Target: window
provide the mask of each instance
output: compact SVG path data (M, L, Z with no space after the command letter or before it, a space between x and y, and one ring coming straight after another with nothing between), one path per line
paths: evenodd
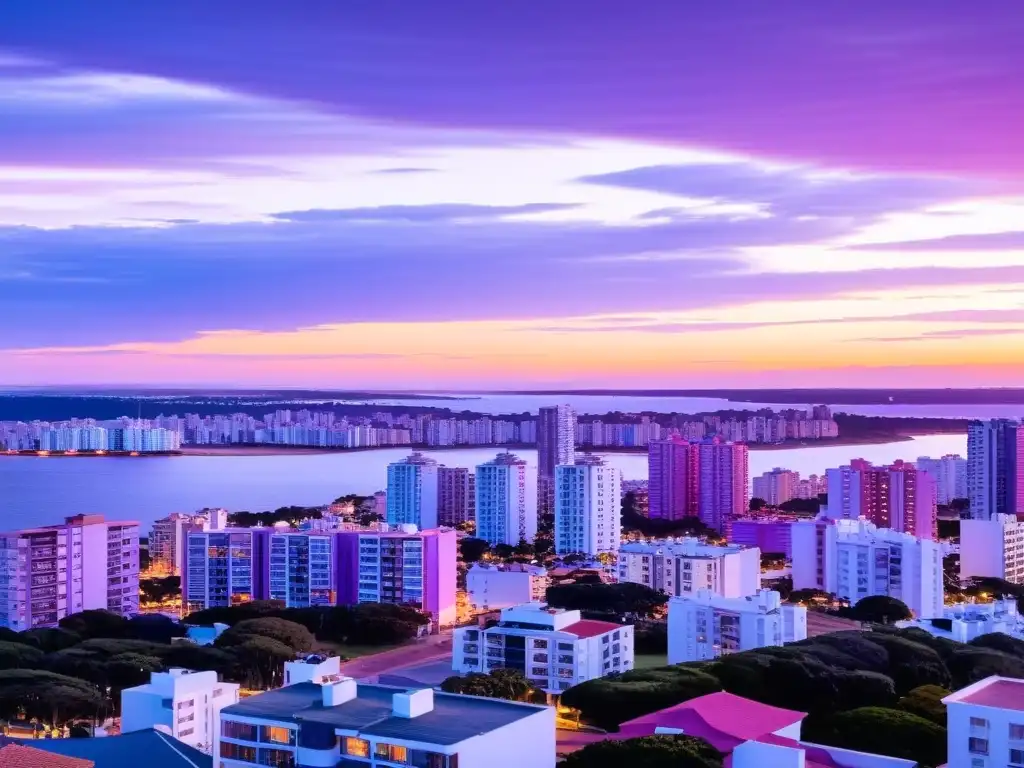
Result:
M968 742L969 752L972 754L983 755L988 756L988 740L975 737L971 737Z
M194 732L194 728L187 728L189 729L180 730L178 734L178 739L188 736L192 735Z
M221 758L252 763L256 763L256 755L257 751L255 747L244 746L235 744L230 742L221 742L220 747L220 754Z
M377 758L397 763L404 763L408 762L408 749L403 746L387 744L388 743L377 743L375 750L375 755Z
M261 748L259 751L259 764L273 768L294 768L295 762L295 756L293 752L286 750Z
M970 717L970 726L973 728L988 728L988 722L986 719L974 717Z
M260 726L260 742L287 745L295 745L295 731L281 726Z
M1024 724L1015 724L1011 723L1009 726L1009 739L1015 741L1024 740Z
M1024 766L1024 749L1010 749L1009 752L1010 757L1008 762L1012 765L1017 766Z
M350 756L368 758L370 755L370 746L368 741L354 737L345 737L343 744L344 753Z
M222 737L226 738L253 742L257 741L257 726L249 723L243 723L227 720L222 720Z

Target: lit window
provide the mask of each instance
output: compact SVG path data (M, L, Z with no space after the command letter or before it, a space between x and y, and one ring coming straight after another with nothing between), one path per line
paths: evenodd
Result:
M345 754L357 757L369 758L370 754L370 746L368 741L353 737L345 737L344 744Z
M261 732L260 741L270 743L287 745L294 744L294 731L284 727L278 726L261 726Z

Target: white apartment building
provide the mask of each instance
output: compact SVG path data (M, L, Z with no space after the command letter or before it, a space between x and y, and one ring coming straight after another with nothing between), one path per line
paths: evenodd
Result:
M245 698L222 711L219 735L213 762L222 768L253 768L260 765L275 768L388 768L398 765L432 768L555 768L556 758L555 708L488 698L359 683L345 676L319 682L301 682Z
M709 590L701 590L695 594L671 598L669 603L668 624L668 663L672 664L713 659L725 654L798 641L807 638L807 608L802 606L783 604L779 593L771 590L760 590L756 594L735 598L723 598Z
M607 466L601 457L586 455L577 457L574 464L555 467L554 534L555 552L560 555L578 553L594 556L606 552L614 552L619 549L621 533L621 472L616 468Z
M522 540L533 542L537 531L537 482L535 469L512 453L499 453L494 460L476 466L476 536L489 542L492 546L500 544L516 545Z
M925 471L936 480L936 500L938 504L948 504L954 499L968 499L968 460L956 454L948 454L940 458L920 457L915 462L917 469Z
M388 465L387 474L386 509L385 520L392 525L412 524L422 529L432 529L438 526L438 466L436 461L419 453L414 453L405 459Z
M689 595L705 589L721 597L736 598L755 594L761 587L760 549L752 547L708 545L695 538L681 537L675 539L653 540L648 542L623 544L619 549L617 571L619 581L637 583L662 591L671 596Z
M1024 765L1024 680L991 676L945 697L942 701L946 705L948 750L947 755L947 768L1017 768Z
M152 729L159 730L207 754L212 754L219 725L220 712L225 707L236 703L239 699L239 684L218 682L216 671L196 672L178 668L173 668L165 672L153 672L149 683L123 690L121 694L121 733ZM145 755L139 755L140 761L145 761Z
M1002 633L1024 641L1024 617L1020 616L1015 598L995 599L992 603L963 603L945 606L941 617L911 621L896 622L900 628L920 628L932 635L963 643L967 643L983 634Z
M1024 584L1024 524L1015 515L998 514L989 519L961 520L960 551L960 578L979 577L995 577L1018 584Z
M550 581L547 572L543 567L526 564L512 563L505 565L477 563L469 568L466 577L466 584L469 601L475 610L480 611L498 610L526 603L544 602Z
M777 467L752 479L752 497L762 499L772 506L776 506L792 499L797 495L797 487L800 479L799 474L793 471Z
M284 687L301 683L314 683L318 685L328 682L339 680L343 677L340 670L341 657L326 657L319 655L312 654L302 658L285 662L284 667Z
M532 603L503 609L499 623L487 629L455 628L453 642L453 670L461 675L476 672L485 673L498 668L516 669L524 674L534 686L551 695L557 695L574 685L611 674L632 670L634 663L634 633L633 626L582 619L579 611L548 608L544 603Z
M941 546L937 542L917 538L910 534L879 528L863 520L830 520L821 518L792 523L792 573L794 589L819 589L855 604L862 598L872 595L887 595L903 601L917 617L928 618L942 616L944 592Z
M182 604L184 614L212 607L224 607L249 602L257 596L261 575L258 571L268 534L266 529L228 528L214 531L189 531L185 538L184 557L181 574Z

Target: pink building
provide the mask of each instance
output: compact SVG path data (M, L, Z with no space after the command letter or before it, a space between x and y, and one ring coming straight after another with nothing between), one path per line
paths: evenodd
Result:
M937 489L935 479L927 472L917 469L910 463L898 461L887 467L877 467L863 459L856 459L848 466L828 470L828 516L832 519L855 519L863 517L881 528L886 528L932 540L937 540Z
M749 510L749 482L748 449L745 444L728 442L712 439L698 444L698 516L709 527L720 532L724 531L727 521L734 516L741 516Z
M698 513L697 483L699 478L697 446L676 435L663 440L650 441L648 448L648 491L649 517L653 519L677 520L686 517L695 517Z
M473 520L475 516L475 476L467 468L439 466L437 470L438 498L437 510L439 526L455 526L461 523Z
M127 616L138 612L139 588L139 527L137 522L106 522L102 515L80 515L67 518L64 524L4 533L0 534L0 626L19 631L41 627L53 627L65 616L91 609L103 609Z
M797 488L800 480L799 473L778 467L753 479L753 497L762 499L769 505L776 506L792 499L797 496Z
M801 518L792 515L748 516L734 519L728 524L727 536L729 543L749 547L757 547L763 553L785 554L787 559L792 558L792 547L791 524Z

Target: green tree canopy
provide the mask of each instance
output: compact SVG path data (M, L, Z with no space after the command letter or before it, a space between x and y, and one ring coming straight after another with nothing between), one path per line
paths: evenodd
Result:
M890 624L896 621L909 619L913 616L906 604L895 598L885 595L871 595L860 600L852 607L850 613L851 617L858 621L882 624Z
M945 728L910 712L900 710L874 707L866 707L836 714L820 724L810 723L804 736L806 740L821 744L916 761L922 766L933 768L946 762L947 737Z
M59 627L74 633L85 639L96 638L122 638L127 636L127 620L120 615L106 610L96 609L85 611L67 616L59 621Z
M61 725L75 719L102 717L106 712L106 699L99 689L87 682L76 678L39 670L2 670L0 674L0 717L8 719L21 718L37 718L42 722Z
M44 654L41 650L29 645L4 641L0 641L0 669L26 669L41 668L43 664Z
M313 646L315 639L312 633L303 625L280 618L268 617L264 618L248 619L236 624L220 635L215 642L217 648L227 648L244 643L252 637L270 638L290 648L292 653L309 651Z
M567 755L559 764L560 768L658 768L722 768L722 755L705 741L691 736L673 735L655 735L635 739L599 741Z
M489 673L471 673L466 676L452 676L442 681L441 688L446 692L480 696L518 701L526 701L535 690L527 678L520 671L508 669L496 669Z
M467 563L471 563L479 561L490 549L490 545L486 540L470 537L459 540L459 551L461 559Z
M551 606L572 610L580 610L590 614L634 619L651 617L656 611L667 603L668 597L665 593L640 584L625 582L611 584L573 584L557 585L549 587L546 594L547 603Z
M904 711L909 712L939 725L945 728L947 721L946 707L941 700L952 693L949 689L933 685L925 685L914 689L899 699L898 708Z

